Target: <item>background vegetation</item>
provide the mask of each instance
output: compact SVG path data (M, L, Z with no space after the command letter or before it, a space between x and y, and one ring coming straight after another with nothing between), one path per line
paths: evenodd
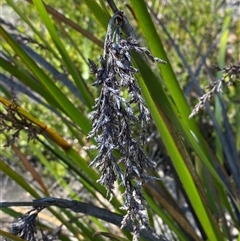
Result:
M133 0L124 2L116 1L117 7L125 12L139 39L142 46L147 46L155 56L167 61L167 65L151 66L138 57L134 56L134 62L141 72L136 77L153 120L146 129L147 141L145 150L149 159L157 163L156 171L149 173L161 179L145 184L143 192L147 202L149 219L158 234L162 234L168 240L240 240L240 110L239 63L240 57L239 38L240 34L239 3L220 1L175 1L154 1ZM90 73L87 59L90 58L97 62L102 52L108 22L113 13L109 5L112 1L75 0L67 1L46 1L44 6L40 0L13 1L13 0L2 1L0 67L1 65L1 120L1 154L0 167L2 174L2 201L25 201L26 196L5 198L11 191L5 183L8 177L21 187L21 193L28 193L30 200L48 196L59 198L73 199L86 202L121 215L126 213L120 209L124 202L122 194L123 188L116 183L115 195L111 201L104 188L97 181L100 175L98 170L88 166L98 153L82 148L93 144L94 140L85 140L91 128L91 122L88 117L94 105L94 99L99 96L100 88L91 86L97 80ZM131 240L130 232L118 228L108 220L104 221L87 213L80 215L67 209L49 208L45 215L39 216L39 225L43 233L51 237L58 233L60 240L106 240L108 234L112 240ZM216 91L211 95L210 102L193 117L189 119L190 114L206 86L214 86L214 82L223 78L222 94ZM19 209L9 207L0 209L6 214L15 218L19 216ZM234 64L236 71L233 75L226 75L228 69L216 71ZM1 235L15 239L4 230L0 230ZM150 234L148 240L155 240ZM227 82L231 82L232 86L227 86ZM142 130L138 125L135 130ZM214 65L221 68L210 68Z

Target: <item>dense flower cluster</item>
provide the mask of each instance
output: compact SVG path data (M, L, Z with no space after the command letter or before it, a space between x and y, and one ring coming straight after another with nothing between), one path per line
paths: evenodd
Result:
M142 131L144 133L145 126L150 120L150 114L141 95L140 89L134 77L138 70L132 66L131 59L131 51L135 51L140 54L146 56L154 63L166 63L163 61L154 57L148 49L140 46L138 41L130 37L124 39L120 31L123 20L122 11L113 17L109 23L105 44L104 54L100 59L100 68L91 60L89 60L91 71L97 78L93 85L97 86L101 85L101 91L100 95L95 101L94 111L89 115L93 122L91 131L87 138L94 138L97 144L90 148L98 150L98 154L90 165L98 168L101 172L100 183L105 186L111 194L114 187L114 182L118 179L125 188L124 196L125 202L123 209L128 210L122 222L122 227L131 222L134 228L134 240L138 240L139 231L141 227L151 230L146 212L146 204L141 188L145 182L153 178L147 174L147 168L154 168L156 164L147 158L142 148L144 141L144 134L137 137L134 128L140 123Z
M61 231L61 226L56 229L53 234L44 234L42 230L38 231L36 226L38 215L41 211L45 209L44 205L43 207L35 207L14 221L11 225L11 234L12 234L25 240L30 241L44 240L45 241L52 241L59 240L58 237ZM3 241L8 241L8 239L4 237Z
M12 234L19 237L29 241L35 241L37 240L35 236L37 232L36 227L36 220L38 213L44 208L38 208L36 209L34 208L22 216L18 218L15 222L11 224L11 234ZM7 240L6 238L5 241Z

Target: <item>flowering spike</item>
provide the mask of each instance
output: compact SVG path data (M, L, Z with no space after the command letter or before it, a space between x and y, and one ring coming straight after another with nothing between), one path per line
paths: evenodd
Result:
M91 117L93 124L92 130L89 136L94 137L97 142L98 156L89 164L98 168L101 172L99 183L105 186L109 193L113 193L114 183L118 178L125 189L124 195L125 199L124 208L128 211L121 224L123 228L127 222L131 221L134 228L134 240L138 240L139 232L142 227L151 230L148 220L146 209L146 203L141 191L142 184L154 178L148 176L147 168L154 168L155 164L147 158L142 148L145 138L141 134L139 140L135 140L133 127L139 124L143 129L150 118L150 113L143 100L140 89L133 75L139 71L132 66L131 59L131 52L134 51L146 56L156 63L165 63L167 62L154 57L148 49L140 46L138 41L131 38L124 39L120 31L120 29L123 19L123 12L115 14L109 22L107 34L105 41L103 57L100 58L100 68L93 61L89 60L90 68L97 78L93 85L97 85L101 84L101 94L95 101L95 109ZM123 96L124 90L128 90L128 96ZM134 112L136 105L138 108L138 113ZM120 157L116 155L116 151L120 152ZM125 167L120 169L120 163Z

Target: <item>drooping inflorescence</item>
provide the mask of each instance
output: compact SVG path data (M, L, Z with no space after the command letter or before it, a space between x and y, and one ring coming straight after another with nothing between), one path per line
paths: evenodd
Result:
M125 189L124 195L125 199L125 203L123 207L127 212L122 222L122 227L131 222L134 228L134 240L138 240L139 232L142 227L151 230L146 212L146 203L143 195L141 189L144 183L154 178L148 175L147 168L155 168L155 163L148 159L143 150L144 138L142 134L139 138L135 132L134 127L140 124L143 134L146 125L150 120L150 113L143 100L140 89L134 76L139 71L132 66L131 56L131 52L134 51L149 58L153 63L166 63L162 60L154 57L148 49L140 46L138 41L132 37L124 38L120 30L124 20L123 12L118 12L110 20L106 37L103 56L100 57L100 66L89 60L90 69L92 74L96 75L96 80L93 85L101 87L100 95L95 101L94 111L89 114L92 121L92 129L87 138L94 138L96 145L90 148L98 150L98 154L89 166L95 166L100 170L101 174L99 181L112 194L115 181L118 179Z
M214 96L214 94L218 92L221 93L223 92L222 89L224 85L227 85L228 86L236 84L240 79L240 64L234 64L221 68L218 66L214 66L212 67L218 71L220 71L223 73L223 77L220 79L215 81L206 87L210 90L209 91L197 99L199 100L199 101L192 111L189 117L190 118L191 118L196 115L199 111L199 110L203 108L206 102L211 100L210 99Z

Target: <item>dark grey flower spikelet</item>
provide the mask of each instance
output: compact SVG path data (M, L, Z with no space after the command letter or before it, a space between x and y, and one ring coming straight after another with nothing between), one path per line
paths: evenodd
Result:
M30 241L38 241L36 240L50 241L59 240L58 237L61 231L61 229L62 225L56 229L52 235L48 233L46 236L42 230L42 229L38 230L36 226L36 222L38 217L38 214L46 208L43 206L41 207L34 207L29 211L23 215L21 216L11 224L11 234L12 234L25 240ZM3 241L8 241L11 239L3 238Z
M222 71L223 77L218 80L215 81L206 87L210 90L209 91L197 99L199 100L197 104L192 111L189 117L190 118L191 118L197 114L204 106L206 102L211 100L215 93L220 92L218 93L222 93L224 91L222 89L224 85L227 86L236 85L240 80L240 64L232 64L221 69L218 65L213 66L213 70L214 69L218 71Z
M147 168L155 168L155 164L147 158L142 148L145 139L144 134L138 138L134 130L138 123L141 123L142 133L144 133L145 126L150 120L150 114L141 95L140 89L134 77L138 70L132 66L131 59L131 52L135 51L142 55L147 56L153 63L166 63L163 61L154 57L148 49L140 46L138 41L130 37L123 39L120 29L123 19L123 12L118 12L109 22L107 34L105 41L104 55L100 59L100 64L99 68L91 59L89 62L92 74L95 74L97 80L94 82L93 86L101 86L101 91L100 95L95 101L94 111L90 113L90 117L93 123L91 132L89 133L88 138L94 138L97 144L90 148L98 150L98 154L94 160L89 164L100 169L101 175L99 182L107 188L108 192L113 193L114 183L118 179L125 188L124 196L125 198L125 203L123 207L127 212L122 222L122 227L131 222L134 228L134 240L138 240L139 232L141 228L151 229L148 221L145 198L141 192L141 188L145 182L154 178L148 175Z
M37 231L36 226L36 218L38 217L38 213L42 211L44 208L45 207L40 207L38 208L34 208L22 216L18 218L15 222L11 224L11 234L15 235L28 241L35 241L37 240L35 236L36 236ZM5 239L5 241L7 240L9 239Z

